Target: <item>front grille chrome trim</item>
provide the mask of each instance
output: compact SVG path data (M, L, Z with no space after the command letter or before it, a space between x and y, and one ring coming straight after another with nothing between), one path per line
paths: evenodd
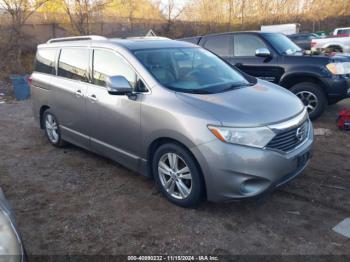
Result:
M276 136L266 145L264 149L276 151L280 153L287 154L297 149L307 142L310 132L311 124L306 110L304 110L303 113L292 119L284 122L268 126L272 130L276 133ZM299 142L296 136L296 132L299 128L304 129L305 135L304 139Z
M269 128L277 134L282 133L280 132L285 132L294 128L301 125L303 123L308 119L308 114L306 108L305 108L302 113L297 116L294 118L284 122L271 125L268 125Z

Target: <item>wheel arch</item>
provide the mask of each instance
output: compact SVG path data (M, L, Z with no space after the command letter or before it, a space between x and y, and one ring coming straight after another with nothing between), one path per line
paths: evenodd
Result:
M188 146L187 146L183 143L173 138L167 137L159 137L150 143L150 144L147 151L147 172L149 175L149 177L153 179L153 175L154 175L152 171L153 165L152 167L153 158L154 154L159 147L165 144L170 143L176 144L182 147L189 152L195 161L195 165L196 165L199 171L201 177L203 181L204 189L204 193L205 197L207 196L206 189L205 177L204 177L201 166L193 153Z
M317 76L310 74L293 74L286 76L281 80L280 85L288 89L289 89L295 85L304 82L310 82L316 84L321 87L321 89L325 95L325 96L328 100L327 89L326 91L326 86Z
M48 110L50 107L46 105L42 105L44 106L41 106L39 113L40 128L43 129L44 129L43 117L46 110Z
M344 47L342 45L338 44L331 44L324 47L326 49L331 49L335 50L333 49L339 49L342 53L344 49Z

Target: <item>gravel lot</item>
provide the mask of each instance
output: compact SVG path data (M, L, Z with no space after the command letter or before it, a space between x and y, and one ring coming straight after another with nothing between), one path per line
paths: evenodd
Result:
M350 107L350 99L330 107L325 115L315 123L316 128L331 128L332 134L328 136L317 136L314 148L314 156L308 168L296 179L271 195L258 201L248 201L225 204L204 203L197 209L185 209L172 205L159 194L151 180L137 175L115 163L74 146L58 149L49 144L32 117L30 102L8 102L0 105L0 184L12 205L29 254L43 255L52 254L203 254L350 254L350 240L332 231L333 227L345 218L350 216L350 132L338 131L335 126L336 113L343 107Z

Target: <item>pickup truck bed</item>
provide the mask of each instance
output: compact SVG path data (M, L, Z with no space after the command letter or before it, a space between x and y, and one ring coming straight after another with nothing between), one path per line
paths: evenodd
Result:
M327 51L347 53L350 53L350 37L330 37L326 38L322 38L314 39L311 42L311 50L314 51L321 51L319 52Z

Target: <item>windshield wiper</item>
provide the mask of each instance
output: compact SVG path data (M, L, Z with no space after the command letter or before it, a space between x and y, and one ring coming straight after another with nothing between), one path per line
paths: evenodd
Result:
M224 92L232 90L237 89L244 87L249 86L255 85L251 83L236 83L229 86L229 87L221 91Z

